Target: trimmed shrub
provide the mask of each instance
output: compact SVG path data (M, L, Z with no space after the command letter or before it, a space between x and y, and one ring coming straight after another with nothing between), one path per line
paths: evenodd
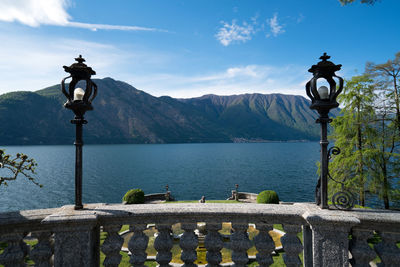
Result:
M275 191L271 190L267 190L260 192L257 197L257 203L272 204L279 204L279 199L278 195Z
M124 202L125 200L127 204L140 204L144 203L144 192L140 189L131 189L124 195L123 200Z

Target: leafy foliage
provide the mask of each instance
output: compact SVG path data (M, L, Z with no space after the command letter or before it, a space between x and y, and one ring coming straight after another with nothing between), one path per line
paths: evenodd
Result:
M399 131L397 125L397 121L393 113L390 113L390 108L385 104L386 100L381 100L379 104L376 108L376 118L374 125L379 134L375 140L372 147L375 156L371 166L373 177L370 187L371 192L375 193L379 198L383 200L385 208L389 209L391 201L400 201L399 177L400 177L400 152L398 148L400 144Z
M334 128L333 137L336 140L334 145L341 149L341 153L335 157L333 161L330 165L331 176L337 181L344 181L344 189L358 194L360 205L365 206L365 194L369 163L371 159L371 143L375 139L370 137L376 134L374 129L370 123L374 117L374 113L373 104L376 98L373 85L373 80L367 75L356 76L346 82L343 92L339 97L338 101L344 105L341 111L342 116L337 117L332 124ZM337 190L341 183L331 182L329 187L330 189L330 194Z
M394 122L400 133L400 95L398 82L400 77L400 52L397 52L393 60L389 60L385 63L379 64L368 62L366 66L366 72L374 78L376 83L377 90L381 92L382 97L385 101L384 105L387 112L395 114L395 118Z
M332 124L334 128L333 138L336 139L335 145L341 148L342 153L336 156L330 164L331 175L335 180L344 181L343 186L347 190L357 194L360 204L364 207L366 191L383 200L384 207L388 209L394 204L400 201L400 103L398 83L400 76L400 52L395 55L395 60L389 60L384 64L367 63L366 74L354 77L346 83L344 91L339 100L344 106L341 112L342 116L337 117ZM337 189L338 184L330 183L330 194Z
M278 195L275 191L271 190L265 190L261 192L260 192L257 197L257 203L270 204L279 204L279 199Z
M18 175L22 175L37 186L41 187L44 186L35 181L34 173L36 175L35 169L37 165L34 159L30 158L26 155L21 153L18 153L14 156L7 154L6 155L4 150L0 150L0 167L4 169L8 169L12 174L8 176L0 176L0 186L2 185L7 186L9 181L16 180Z
M124 195L123 200L124 202L125 200L127 204L140 204L144 203L144 192L140 189L131 189Z
M368 62L365 71L375 78L376 90L379 94L379 100L375 106L376 114L375 127L379 132L378 139L376 139L374 147L376 151L377 157L372 167L375 171L375 182L371 188L384 202L385 208L389 208L391 201L400 201L399 179L400 175L400 167L398 163L400 159L400 152L399 148L400 142L400 94L399 90L400 66L400 52L397 52L393 60L389 59L386 63L378 64Z

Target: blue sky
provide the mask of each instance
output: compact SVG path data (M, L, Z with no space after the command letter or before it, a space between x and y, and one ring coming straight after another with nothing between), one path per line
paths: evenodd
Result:
M66 75L61 66L72 64L75 57L82 53L87 62L97 73L96 78L110 77L127 82L139 89L156 96L166 95L183 98L200 96L206 94L228 95L246 93L278 93L304 95L304 85L311 76L307 71L310 66L316 63L323 52L327 52L334 63L343 65L340 75L347 78L363 72L366 61L382 63L391 58L400 50L400 21L399 16L400 0L383 0L372 6L356 3L344 7L336 0L253 0L249 1L225 0L180 1L176 0L112 0L0 0L0 93L21 90L36 90L59 83Z

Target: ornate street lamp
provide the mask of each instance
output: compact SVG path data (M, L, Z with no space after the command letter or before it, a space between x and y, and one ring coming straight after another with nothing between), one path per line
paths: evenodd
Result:
M319 117L316 121L316 123L320 123L321 127L321 138L320 142L321 148L321 156L320 179L317 186L316 193L316 202L324 209L328 209L328 204L327 200L328 194L328 183L327 179L329 174L328 169L329 158L330 156L327 149L329 142L327 139L327 124L333 121L328 115L331 109L336 108L339 106L336 99L343 89L343 79L335 74L336 71L340 70L341 65L336 65L327 59L331 58L325 53L320 57L321 61L317 65L313 65L308 71L313 73L313 77L306 85L306 92L312 103L311 104L310 108L315 110L319 113ZM329 83L329 88L325 86L320 86L318 89L316 84L322 81ZM330 150L328 151L338 155L340 150ZM339 83L338 86L334 78L338 79Z
M82 125L88 123L84 118L85 112L93 109L92 104L91 104L97 93L97 86L91 79L91 75L97 74L91 68L84 64L85 60L80 54L79 57L74 59L78 62L74 63L70 66L63 66L64 70L71 75L63 79L61 83L63 94L66 96L67 100L63 107L70 109L74 112L75 116L71 123L76 125L76 139L74 143L76 147L75 174L75 209L78 210L83 208L82 201L82 148L83 144L82 133ZM79 81L86 81L86 86L85 90L76 86ZM72 78L67 91L65 87L65 81L70 78Z

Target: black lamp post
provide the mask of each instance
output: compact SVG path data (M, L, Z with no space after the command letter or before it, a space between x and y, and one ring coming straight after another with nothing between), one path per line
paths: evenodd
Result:
M336 99L343 89L343 79L335 74L336 71L340 70L341 65L336 65L327 59L331 57L325 53L320 57L321 61L317 65L313 65L308 71L313 73L313 77L306 85L306 92L312 103L310 107L311 109L315 109L319 113L319 117L316 121L316 123L320 123L321 127L321 138L320 142L321 148L321 158L320 179L317 186L316 198L316 202L324 209L328 208L328 203L327 201L328 193L327 189L328 185L328 163L329 157L327 148L329 143L327 139L327 124L333 121L328 116L330 110L339 106ZM325 80L329 85L329 89L325 86L320 86L317 90L317 80ZM339 84L338 87L334 78L334 77L338 79Z
M83 144L82 133L82 125L88 123L84 118L85 112L93 109L92 104L91 103L96 96L97 92L97 86L91 79L91 75L97 74L91 68L84 64L85 60L80 54L79 57L74 59L78 62L74 63L70 66L63 66L64 70L71 75L63 79L61 83L63 94L66 96L67 100L63 107L70 109L74 112L75 116L71 123L76 125L76 139L74 143L76 147L75 172L75 209L78 210L83 208L82 201L82 148ZM79 81L86 81L86 86L85 90L76 86ZM68 87L68 93L65 87L65 81L70 78L72 79Z

